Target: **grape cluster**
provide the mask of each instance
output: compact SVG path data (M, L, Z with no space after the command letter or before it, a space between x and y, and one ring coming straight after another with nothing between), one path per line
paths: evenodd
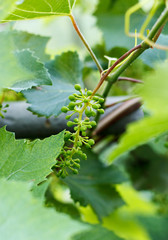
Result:
M75 93L69 96L70 102L68 106L63 106L61 110L64 114L70 111L70 114L66 116L66 119L69 120L75 113L75 117L73 121L68 121L66 126L70 127L74 127L74 133L67 131L65 133L65 139L66 145L61 152L60 156L57 160L56 166L58 170L57 172L57 176L66 177L68 174L68 168L75 174L77 174L80 167L80 158L87 159L86 154L82 152L81 148L84 144L87 148L91 148L94 144L94 140L89 138L86 131L96 126L96 122L90 119L90 117L95 117L97 112L104 114L104 109L101 108L101 105L104 101L104 99L98 96L94 96L92 91L86 89L82 91L81 85L77 84L73 87L80 93ZM84 112L86 116L83 120L83 117Z
M8 111L4 108L8 108L10 106L7 104L3 107L1 103L0 105L0 117L4 118L3 112L4 113L5 113Z

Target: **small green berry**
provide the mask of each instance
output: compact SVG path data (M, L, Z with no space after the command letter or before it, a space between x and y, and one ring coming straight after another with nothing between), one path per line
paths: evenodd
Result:
M88 103L89 101L89 99L84 99L84 103Z
M104 103L104 99L103 98L99 98L98 102L99 100L99 103Z
M76 123L80 122L79 121L78 117L77 119L76 117L73 121Z
M84 145L88 148L91 148L91 146L87 143Z
M77 144L77 146L81 147L82 146L82 142L78 141Z
M99 107L99 105L98 104L94 104L91 106L95 109L98 109Z
M76 163L80 163L80 159L76 159L75 161Z
M86 132L83 131L82 134L82 136L86 136Z
M95 141L93 139L89 139L88 144L91 146L95 144Z
M65 134L64 139L66 141L70 139L71 135L71 133L69 132Z
M69 160L65 162L65 164L68 168L71 164L71 163Z
M72 117L69 115L68 115L64 118L67 120L68 120Z
M87 160L87 155L84 153L83 152L82 158L85 160Z
M98 96L94 96L93 99L93 100L98 101L100 98Z
M74 88L78 91L82 90L81 89L81 88L80 84L75 84Z
M74 102L70 102L68 106L70 110L74 110L74 108L76 105L76 103Z
M70 95L69 98L70 101L76 101L76 99L74 95Z
M90 90L87 91L87 96L91 96L93 92Z
M74 127L74 130L77 131L78 130L78 126Z
M68 127L71 127L75 124L71 121L68 121L67 124Z
M91 121L90 123L92 127L96 126L97 125L96 121Z
M75 162L74 165L76 168L80 169L80 164L79 164Z
M100 114L104 114L104 109L98 109L98 111Z
M86 126L82 126L81 129L81 131L86 131L87 129L87 127Z
M93 117L97 115L96 114L94 111L91 111L91 115L92 113L91 117L92 115Z
M70 109L65 106L64 105L61 109L62 112L67 113L69 110Z
M78 170L76 169L74 169L72 170L74 174L78 174Z
M87 109L86 108L85 113L87 117L91 117L92 115L92 111L91 111Z

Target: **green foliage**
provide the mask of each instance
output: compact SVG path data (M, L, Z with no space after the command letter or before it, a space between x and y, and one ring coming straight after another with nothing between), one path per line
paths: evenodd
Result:
M0 177L12 180L28 181L32 181L37 184L45 180L48 175L52 172L51 168L56 164L56 159L59 155L63 146L64 142L64 131L57 135L52 136L43 140L36 140L32 142L28 141L20 140L15 140L14 134L6 131L5 128L0 128L0 146L1 150L0 161Z
M70 176L66 177L64 181L69 187L71 191L71 196L75 202L79 202L83 206L90 205L100 220L107 215L108 215L118 207L122 206L124 203L120 196L112 185L121 183L127 180L125 173L113 165L108 167L103 166L103 164L98 160L98 156L89 150L87 150L86 153L88 157L87 161L81 161L81 167L78 175Z
M48 0L44 1L38 0L35 1L31 0L25 0L24 2L20 1L20 3L18 2L15 8L11 13L5 20L6 21L24 20L29 19L39 18L48 16L63 15L69 15L71 12L71 10L75 2L75 0Z
M52 121L44 119L58 117L57 135L35 141L23 139L16 140L14 134L6 131L5 127L0 128L0 238L7 240L40 240L47 239L70 240L100 239L125 240L167 240L167 192L168 180L167 176L168 164L167 158L168 154L168 110L167 77L168 71L167 52L150 46L143 42L134 53L129 56L129 60L123 62L125 50L135 46L135 39L127 37L124 32L124 20L126 11L140 1L137 0L92 0L78 1L74 15L79 19L79 26L84 27L85 33L97 18L97 31L102 31L102 39L98 46L94 46L95 54L82 34L75 19L71 13L76 0L8 0L4 1L0 0L0 21L7 23L1 24L0 41L0 92L5 88L12 88L29 102L29 110L38 116L32 116L33 121L43 115L45 132L49 128L48 134L53 128ZM131 32L139 31L145 19L151 20L143 33L152 41L159 37L158 41L159 45L167 45L168 30L166 26L162 29L168 18L168 10L165 6L165 0L156 0L160 5L155 14L150 12L149 2L141 3L140 9L131 16L130 23ZM132 99L128 101L119 103L106 109L106 98L113 86L113 92L128 94L128 98L133 97L132 87L128 80L136 82L136 78L143 78L144 82L135 92L143 101L145 114L144 119L129 126L115 149L113 148L119 136L106 136L112 133L110 125L114 123L114 128L123 129L123 122L130 121L130 115L136 114L136 120L139 112L143 112L139 109L130 114L130 112L138 108L139 102L132 106ZM55 33L56 26L66 33L67 40L71 39L70 28L65 30L62 26L62 22L49 16L70 16L74 28L90 54L89 58L80 46L72 33L73 42L72 51L78 47L78 52L67 51L66 45L63 54L56 43L57 55L48 47L49 38L24 32L20 32L12 29L27 29L31 32L37 31L44 35L55 35L61 42L60 35ZM0 98L0 117L6 117L0 123L2 127L7 121L7 129L14 131L13 116L7 113L5 99L10 99L8 90L4 90ZM112 73L108 75L106 55L112 59L121 57L120 67L114 68ZM62 131L62 125L66 126L62 114L66 113L67 128L72 131ZM33 19L32 23L27 21L16 23L12 21ZM119 158L109 166L107 157L110 152L109 161ZM98 129L106 129L100 137L97 133ZM135 59L140 56L141 60L134 64ZM127 82L118 84L118 80L127 80ZM111 83L102 82L111 78ZM27 22L32 28L27 28ZM148 27L150 32L145 33ZM50 57L47 52L53 53Z
M52 115L57 116L61 113L61 108L69 103L69 95L74 94L74 84L79 83L83 86L82 79L82 67L77 52L66 52L59 56L56 56L55 59L45 64L50 74L52 81L52 86L41 86L40 89L31 89L23 92L23 93L27 100L31 105L29 108L30 110L39 115L48 117Z
M151 216L147 217L141 216L139 218L140 223L145 227L151 238L151 240L166 240L168 235L168 231L167 227L168 223L168 217L157 217Z
M0 0L0 20L2 20L8 15L10 11L12 11L14 7L16 2L18 1L14 0L7 0L3 1L5 0Z
M126 0L128 1L122 0L113 1L107 0L103 1L99 0L99 2L95 15L97 18L97 24L100 28L103 34L104 39L107 51L114 47L119 47L132 48L134 45L134 39L129 37L125 35L124 26L124 19L126 10L127 10L132 6L138 2L135 0ZM133 33L135 28L138 29L141 25L143 19L143 15L141 14L134 14L134 15L131 19L131 23L133 31Z
M62 240L69 240L73 235L82 231L83 230L90 229L88 225L73 220L69 217L63 214L56 212L52 209L48 209L42 206L40 202L32 196L28 189L27 185L19 182L8 181L0 180L0 193L1 191L0 200L0 230L1 238L7 240L15 239L20 240L26 240L39 239L43 240L48 239L54 239L56 238Z
M0 70L1 74L0 79L0 91L4 87L11 87L13 84L13 89L18 91L40 85L45 84L51 84L50 77L47 70L44 65L35 55L33 51L35 48L35 44L33 50L26 49L21 48L24 44L25 38L29 38L27 39L25 48L30 48L33 44L33 40L31 40L31 35L22 33L12 32L0 32L0 46L1 44L0 54L4 57L0 59ZM36 52L42 51L45 46L41 45L43 46L37 48ZM22 38L18 41L19 34ZM38 37L34 37L34 39L36 38Z
M108 230L98 226L88 231L83 232L79 234L78 234L71 239L74 240L86 240L90 239L95 240L99 239L110 240L108 239L113 240L122 240L124 239L117 236L112 232Z
M131 124L128 128L126 133L122 137L118 146L114 151L110 154L109 161L111 161L126 151L134 148L139 145L144 143L150 139L160 134L165 132L167 129L168 114L167 112L168 108L167 103L168 99L167 90L166 85L167 87L167 70L168 64L166 61L164 64L157 66L155 71L153 74L149 74L145 77L146 79L145 83L138 92L140 96L142 96L145 102L146 106L152 111L151 116L144 119L136 123ZM160 79L160 81L157 80Z

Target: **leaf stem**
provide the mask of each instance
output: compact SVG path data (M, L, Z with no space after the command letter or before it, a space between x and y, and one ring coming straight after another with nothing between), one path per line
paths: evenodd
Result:
M116 80L119 81L129 81L135 83L144 83L144 82L138 79L131 78L127 77L120 77Z
M80 38L85 46L89 52L92 58L96 64L99 71L101 74L103 71L103 69L101 65L98 60L93 51L89 45L85 38L81 32L77 24L73 15L71 13L69 16L71 20L75 30L76 30L77 33Z

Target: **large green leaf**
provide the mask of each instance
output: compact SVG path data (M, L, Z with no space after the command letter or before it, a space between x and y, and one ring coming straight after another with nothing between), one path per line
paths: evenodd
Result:
M15 140L14 134L6 131L4 127L0 129L0 147L1 151L0 158L0 177L3 177L7 179L11 179L25 181L32 181L37 184L45 180L48 175L52 172L51 168L55 165L57 156L59 155L64 143L64 131L57 135L52 136L43 140L36 140L31 142L23 140Z
M0 70L1 74L0 79L0 89L2 88L9 87L15 83L21 82L14 87L15 90L18 90L30 88L33 86L44 84L51 84L50 76L49 76L48 72L43 63L39 61L39 59L35 56L33 52L27 49L20 50L23 45L23 38L17 41L18 37L17 33L5 32L0 32L0 46L1 44L0 53ZM27 43L27 47L30 47L32 44L30 40L28 45ZM18 44L21 43L21 46ZM36 48L39 49L39 47ZM38 50L35 51L38 52Z
M61 15L69 15L71 12L71 10L75 2L75 0L35 0L37 1L31 0L25 0L23 1L18 1L18 3L14 10L15 11L10 12L12 13L4 20L7 21L23 20L30 19L39 18L48 16Z
M15 2L16 4L17 0L7 0L3 1L5 0L0 0L0 20L4 19L9 13L11 11L12 11L15 6Z
M86 151L88 157L87 161L81 161L81 169L78 175L74 176L68 176L64 181L70 188L71 192L71 196L76 202L80 202L81 205L85 206L90 204L93 209L97 215L99 219L105 216L110 214L115 208L119 207L125 203L112 185L113 184L117 184L127 180L126 176L118 167L114 166L105 167L98 159L98 155L95 154L90 151Z
M48 62L46 65L51 76L52 80L52 86L43 86L39 89L31 89L23 92L23 93L27 100L31 105L29 109L35 113L39 115L47 116L48 117L52 115L57 116L61 113L62 106L67 105L69 101L68 97L75 92L74 88L74 84L78 83L83 86L82 79L82 70L81 63L78 56L76 52L66 52L59 56L56 56L55 60Z
M45 62L49 60L49 55L45 54L46 46L50 38L38 35L31 34L27 32L19 31L13 30L15 31L12 31L8 32L8 36L5 36L12 38L13 43L15 47L15 49L19 50L26 49L30 49L33 53L34 51L34 55L40 59L40 61Z
M110 155L109 160L111 161L123 153L135 147L144 143L150 139L168 130L168 106L167 104L168 100L168 96L167 92L168 86L167 78L168 70L168 62L166 62L161 65L157 66L155 72L152 74L148 74L145 78L145 83L138 92L142 96L145 101L146 106L152 111L151 116L144 119L140 121L129 126L126 133L122 137L119 144Z
M131 48L134 46L134 39L127 36L126 37L124 27L125 15L126 11L132 6L137 3L137 0L116 0L118 1L105 0L103 1L99 0L99 3L96 11L95 14L97 18L97 24L98 26L102 31L105 42L105 43L107 50L109 50L114 47L118 46L122 47ZM134 33L134 28L139 28L141 24L143 19L143 15L136 14L135 13L131 19L131 28Z
M149 234L151 238L151 240L167 240L168 236L168 227L167 229L168 223L168 217L149 216L149 217L142 216L138 218L142 226L146 229Z
M59 213L51 209L43 207L41 203L38 199L35 199L29 191L25 183L1 180L0 183L0 233L1 239L6 240L15 240L13 239L22 240L45 240L47 239L70 240L73 235L79 232L91 228L86 224L79 222L75 221L65 214Z
M106 240L124 240L124 239L119 237L116 235L111 231L107 229L103 228L99 226L95 226L97 227L94 227L90 230L85 231L76 235L73 238L72 236L72 240L90 240L88 239L95 240L101 239Z

